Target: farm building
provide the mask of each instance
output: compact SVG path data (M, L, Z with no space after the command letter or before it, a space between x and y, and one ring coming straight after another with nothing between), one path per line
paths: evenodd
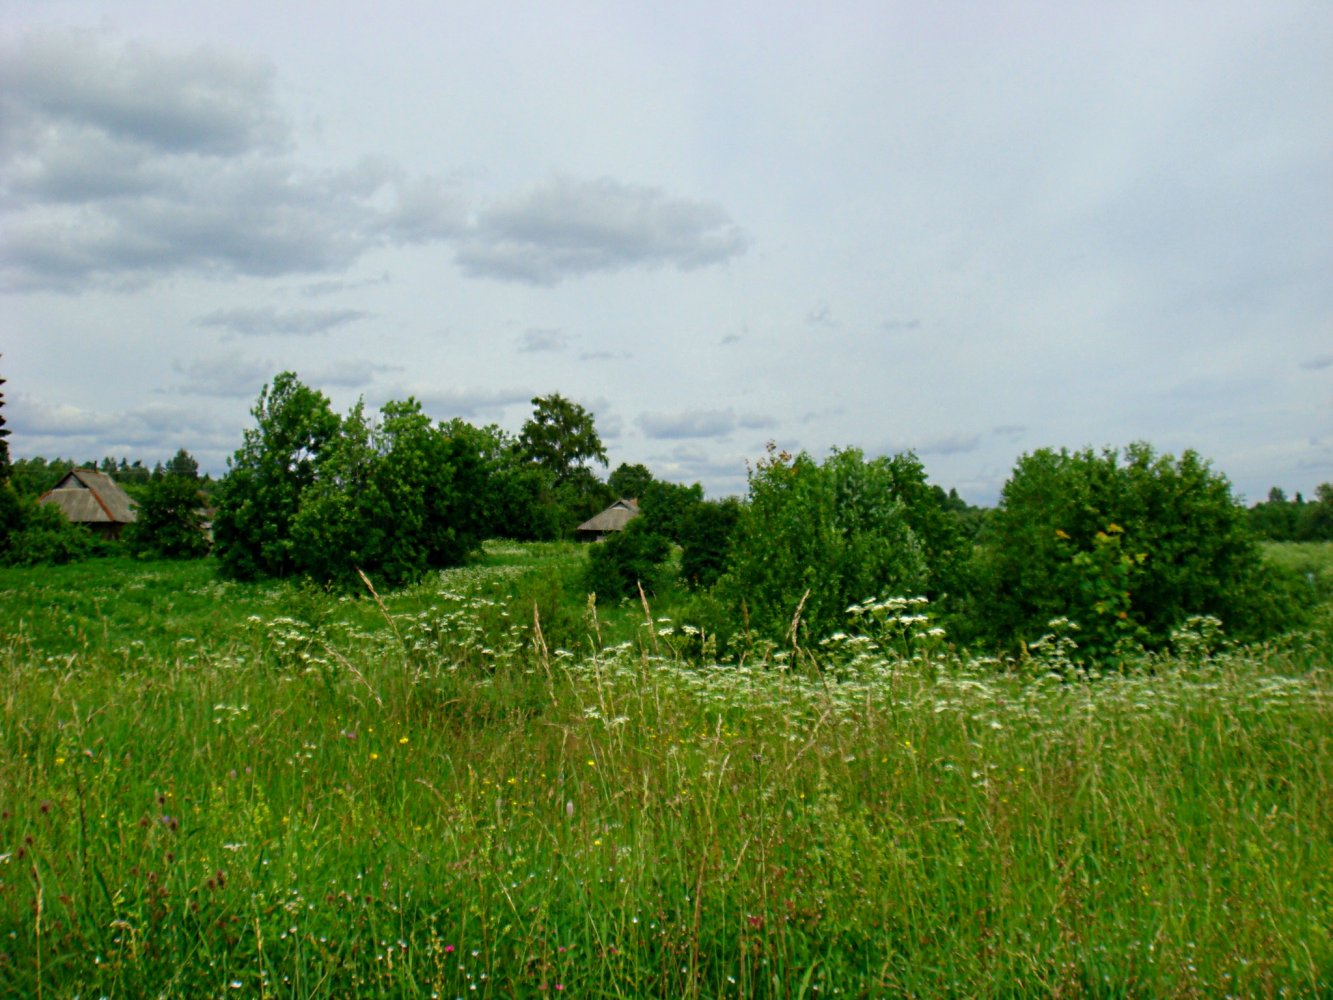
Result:
M640 514L637 499L620 499L605 510L578 526L575 536L582 541L598 541L610 534L624 530L626 523Z
M136 520L135 503L111 477L99 471L80 468L71 471L51 490L41 496L38 502L56 504L71 522L85 524L97 533L110 538L118 537L123 526Z

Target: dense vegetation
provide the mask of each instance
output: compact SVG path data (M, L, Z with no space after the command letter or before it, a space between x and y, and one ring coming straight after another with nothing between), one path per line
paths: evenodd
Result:
M1261 564L1258 537L1317 538L1333 520L1333 484L1320 486L1315 502L1288 501L1278 492L1246 513L1224 478L1197 454L1159 455L1144 442L1118 450L1038 451L1021 457L994 511L978 511L927 480L925 469L912 453L870 458L851 448L822 460L772 450L753 465L744 499L706 500L700 487L661 482L643 465L619 465L603 483L592 470L608 460L591 412L557 394L532 399L533 413L518 435L457 420L434 423L414 400L387 402L376 416L359 404L340 418L325 397L288 371L263 389L226 477L217 484L199 477L197 464L183 448L164 466L103 460L102 468L127 483L140 505L140 522L125 534L129 549L143 557L197 558L207 549L206 523L211 520L212 548L224 577L243 581L298 576L344 591L359 590L362 572L386 589L406 585L433 571L466 564L486 538L557 540L616 497L637 497L642 513L627 530L596 549L570 594L618 600L682 585L696 595L686 612L720 655L738 655L758 642L813 645L839 629L850 605L895 596L925 596L956 640L979 650L1016 653L1061 621L1078 634L1081 666L1113 666L1167 645L1173 631L1194 615L1215 616L1236 637L1259 639L1297 626L1308 608L1308 584L1295 573ZM108 550L34 502L70 465L36 459L15 462L0 499L0 562L18 565L69 561Z

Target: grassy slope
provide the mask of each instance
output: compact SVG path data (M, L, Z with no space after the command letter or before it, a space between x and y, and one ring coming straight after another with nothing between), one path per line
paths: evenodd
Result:
M819 677L798 671L698 670L671 658L672 635L631 635L642 609L614 609L597 656L540 653L528 610L536 599L546 634L578 649L598 627L559 595L578 558L566 547L491 546L485 563L385 598L385 608L280 585L245 587L216 583L208 564L102 564L0 575L0 983L18 995L344 996L383 995L794 996L798 995L1119 996L1312 995L1333 990L1333 687L1327 634L1087 685L998 674L992 665L938 658Z

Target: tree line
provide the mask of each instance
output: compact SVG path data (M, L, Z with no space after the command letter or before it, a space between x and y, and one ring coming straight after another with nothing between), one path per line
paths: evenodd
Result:
M354 586L363 572L383 586L396 586L469 559L485 538L560 539L616 498L637 498L641 515L590 552L582 588L610 601L675 587L688 593L688 612L718 644L818 642L846 623L848 609L868 599L920 595L960 641L1009 648L1043 634L1055 618L1074 621L1086 654L1113 663L1126 650L1160 647L1189 615L1214 615L1239 637L1267 635L1299 619L1300 581L1284 578L1260 559L1260 537L1333 538L1333 485L1322 485L1315 501L1288 501L1277 491L1247 512L1224 477L1193 451L1174 458L1139 442L1122 449L1039 450L1020 458L994 510L982 511L930 482L914 453L869 458L856 449L836 449L823 461L771 447L749 470L746 497L706 500L702 488L660 481L643 465L621 464L603 482L592 467L609 465L592 413L557 393L532 399L533 413L516 436L496 426L432 420L415 399L388 402L372 415L361 402L339 416L325 396L286 371L263 389L226 475L216 482L200 477L197 464L185 450L150 471L137 463L103 461L102 469L131 487L141 506L125 544L144 555L191 557L213 551L222 574L239 579L301 575L331 586ZM0 416L0 561L57 561L89 553L31 497L64 463L9 460Z

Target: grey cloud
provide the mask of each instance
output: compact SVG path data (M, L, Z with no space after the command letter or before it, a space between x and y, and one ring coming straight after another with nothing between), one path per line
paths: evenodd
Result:
M216 415L199 407L157 403L113 413L91 411L64 404L50 404L22 396L12 410L11 422L16 436L21 435L26 450L32 454L69 455L84 459L107 455L137 457L157 455L167 456L184 446L198 457L203 453L216 460L239 444L239 431L218 421ZM220 462L210 460L209 467L214 469Z
M667 480L685 483L702 482L710 493L715 496L732 494L741 496L746 490L746 459L742 456L718 456L696 444L683 444L675 447L671 452L649 457L649 463L655 474Z
M745 251L747 238L718 205L670 197L653 188L629 185L607 178L587 181L558 177L516 198L481 211L473 230L458 248L456 262L468 274L537 285L556 285L566 278L639 266L654 267L672 265L684 271L722 262Z
M913 449L920 455L947 455L967 453L975 451L979 448L981 441L981 434L954 434L922 439L918 441Z
M228 355L191 361L187 363L176 361L173 366L174 370L185 377L186 382L178 391L187 395L226 398L255 398L276 371L272 362L243 357L235 352Z
M272 307L239 307L230 309L219 309L196 320L196 325L222 328L232 333L244 335L308 335L327 332L332 329L367 317L367 312L351 309L298 310L279 312Z
M777 421L770 416L759 414L742 414L738 416L733 409L692 411L671 414L661 413L643 413L638 419L638 424L648 438L659 439L712 438L725 437L738 429L768 429L777 425Z
M1013 439L1018 437L1027 432L1028 428L1024 425L1010 424L1012 425L1000 425L993 428L992 433L998 436Z
M922 324L920 320L914 318L912 319L892 319L886 320L879 325L882 332L889 333L909 332L917 330L921 328Z
M493 389L470 387L419 392L404 390L379 394L387 398L404 398L409 394L421 401L424 409L439 419L450 419L457 416L467 419L483 416L496 417L509 407L519 404L528 405L535 394L528 388Z
M825 301L821 301L805 317L807 324L834 328L839 325L832 317L829 304Z
M343 270L370 248L443 239L463 231L466 216L460 201L439 180L408 177L395 165L369 159L349 169L314 172L299 168L286 151L287 129L277 113L269 67L207 52L177 58L132 45L117 49L83 36L31 39L10 48L2 69L4 131L0 141L0 186L6 236L0 256L0 278L10 288L78 291L96 283L133 287L173 273L267 276Z
M583 352L578 357L580 361L622 360L632 357L629 353L623 352L619 353L610 351L599 351Z
M362 360L351 360L334 362L308 370L305 374L309 384L318 387L359 388L371 384L379 374L403 371L402 366L388 365Z
M268 63L203 48L187 54L165 54L136 44L113 49L90 32L37 35L9 47L0 63L0 87L11 129L55 133L84 131L171 153L232 154L284 145L289 129L273 112L274 71Z
M519 341L519 351L525 353L558 352L565 350L568 343L568 337L558 330L540 329L531 329L524 332Z
M1325 354L1307 360L1301 363L1300 367L1305 370L1315 371L1333 367L1333 354Z
M725 437L737 428L738 424L734 411L728 409L685 412L672 414L658 413L643 413L638 419L639 426L649 438L664 439Z

